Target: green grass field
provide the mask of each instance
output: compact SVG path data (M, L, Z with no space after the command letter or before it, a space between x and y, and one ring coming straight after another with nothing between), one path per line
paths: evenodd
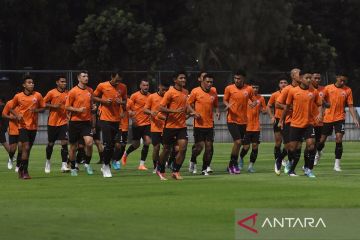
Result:
M333 162L334 143L328 143L319 166L315 170L317 179L310 179L305 177L291 178L283 174L279 177L273 173L273 145L268 143L261 144L256 167L257 173L253 174L243 173L239 175L229 175L224 172L229 156L231 144L216 144L212 167L215 171L214 175L206 177L201 175L191 176L187 172L190 150L182 169L184 181L171 180L164 182L159 180L157 176L150 172L140 172L136 170L139 154L139 150L130 156L126 167L115 173L111 179L104 179L100 171L100 165L94 165L95 175L88 177L82 169L78 177L60 173L60 159L59 146L55 147L51 174L47 175L43 172L45 151L45 146L35 146L32 152L29 169L33 179L28 181L19 180L13 170L8 170L6 166L7 158L4 149L1 149L0 176L0 240L21 239L78 239L155 239L182 239L234 239L234 230L235 208L335 208L360 207L360 161L359 143L346 142L344 146L342 173L336 173L332 170ZM301 174L302 159L296 171ZM99 159L96 152L93 158L94 164ZM244 162L248 163L248 156Z

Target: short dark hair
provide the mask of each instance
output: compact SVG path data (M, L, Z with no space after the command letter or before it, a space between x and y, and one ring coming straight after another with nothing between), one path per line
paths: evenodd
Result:
M210 78L215 79L213 75L211 74L207 74L204 76L204 80L206 78Z
M88 71L86 70L80 70L77 74L78 78L82 73L87 74L88 74Z
M197 78L200 78L203 73L206 73L207 75L207 71L203 69L201 70L200 71L198 74Z
M33 80L33 77L28 73L26 74L24 74L23 77L23 83L27 82L26 81L26 80L31 79Z
M59 74L57 75L56 76L56 81L60 80L60 78L65 78L66 80L66 76L63 74Z
M169 81L163 80L161 81L160 81L159 85L161 85L167 88L169 88L171 84L170 85Z
M240 75L246 77L246 71L242 69L239 69L235 71L234 75Z
M185 70L178 70L180 71L176 71L173 76L173 80L174 79L178 78L179 75L184 74L186 77L187 74Z
M111 78L117 77L116 76L117 74L119 77L123 77L123 73L122 72L118 70L113 70L115 71L111 71L110 74Z
M348 74L342 69L337 69L335 73L336 76L341 76L348 77Z

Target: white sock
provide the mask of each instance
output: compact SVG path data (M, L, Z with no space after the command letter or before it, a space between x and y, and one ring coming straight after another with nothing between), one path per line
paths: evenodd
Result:
M89 167L89 164L85 164L87 163L84 164L85 168Z
M142 167L145 163L145 161L144 160L140 160L140 165L142 165Z
M248 168L252 168L254 164L255 163L250 162Z
M340 159L335 159L335 165L336 167L340 167Z

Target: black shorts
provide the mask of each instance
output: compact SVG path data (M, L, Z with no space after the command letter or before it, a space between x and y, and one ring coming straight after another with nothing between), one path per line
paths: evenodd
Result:
M312 125L308 125L310 126L304 128L290 127L290 139L291 143L293 141L302 142L305 138L305 140L311 138L315 138L315 133L314 129Z
M128 138L128 131L121 131L119 128L119 131L115 138L115 142L118 143L125 145L127 144Z
M119 133L119 122L115 122L105 121L101 120L101 128L104 145L106 142L106 145L112 145L115 143L116 137Z
M59 126L47 126L48 132L48 142L53 143L57 140L68 140L68 127L66 123L65 125Z
M214 140L214 128L198 128L194 127L194 131L193 134L195 143L207 141L209 141L213 142Z
M1 130L0 131L0 143L5 143L6 141L6 135L5 137L6 132Z
M150 131L150 125L146 125L142 126L132 126L132 140L139 140L145 136L151 136Z
M102 130L100 122L100 120L97 120L96 126L95 129L95 133L93 135L93 139L95 140L99 140L100 142L101 138L101 134Z
M151 132L151 138L153 146L155 146L161 144L162 144L162 132Z
M322 128L324 127L320 126L316 126L315 128L314 126L315 136L315 140L316 142L320 142L320 140L322 133Z
M34 142L36 137L37 131L38 130L29 130L21 128L20 130L19 128L19 137L18 141L23 143L25 142L29 142L31 146Z
M290 123L286 123L286 125L285 123L281 132L283 139L283 143L286 144L290 142Z
M69 143L73 144L79 142L85 136L93 136L91 122L89 121L70 121L69 124Z
M9 143L10 145L15 144L19 142L19 135L9 135L9 139L8 137L9 141Z
M340 133L344 135L345 133L345 122L344 120L340 120L342 121L338 121L329 123L324 123L322 130L322 135L324 135L328 136L332 135L334 129L335 131L335 133Z
M280 119L279 118L275 118L274 124L273 125L273 129L274 133L281 132L281 128L278 126Z
M188 140L187 128L164 128L163 133L163 144L166 145L171 145L175 144L177 140L184 139Z
M234 141L239 140L243 140L246 132L246 124L245 124L227 123L228 129Z
M260 131L247 131L244 138L243 143L243 145L250 145L248 144L252 143L260 144Z

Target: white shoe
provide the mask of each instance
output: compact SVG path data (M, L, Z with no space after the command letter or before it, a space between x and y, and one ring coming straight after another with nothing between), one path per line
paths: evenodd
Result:
M155 174L156 174L157 168L154 168L152 173Z
M10 157L8 160L8 162L7 166L10 171L13 167L13 161Z
M195 163L194 169L192 173L195 174L197 174L196 164Z
M213 173L213 171L209 165L206 170L208 173Z
M315 157L314 162L314 166L317 166L319 162L320 158L320 154L319 151L317 151Z
M46 174L50 173L51 170L50 169L51 167L50 160L46 160L45 169L45 173L48 173Z
M334 171L339 172L341 172L342 171L340 167L341 166L336 166L335 164L334 169Z
M208 170L204 170L200 173L205 176L209 176L210 174L206 171Z
M111 171L109 165L103 165L103 168L102 166L101 170L103 174L103 177L106 178L111 178L112 176Z
M17 165L15 168L15 172L18 172L19 168Z
M275 162L274 169L274 170L277 176L280 176L281 172L281 170L277 169L277 166Z
M64 162L62 163L61 172L63 173L68 172L72 169L68 168L68 167L66 162Z
M196 169L196 164L190 161L189 166L189 172L192 173L193 173L194 169L195 167Z
M289 163L287 163L288 161L284 159L282 161L282 166L286 167L285 166Z

